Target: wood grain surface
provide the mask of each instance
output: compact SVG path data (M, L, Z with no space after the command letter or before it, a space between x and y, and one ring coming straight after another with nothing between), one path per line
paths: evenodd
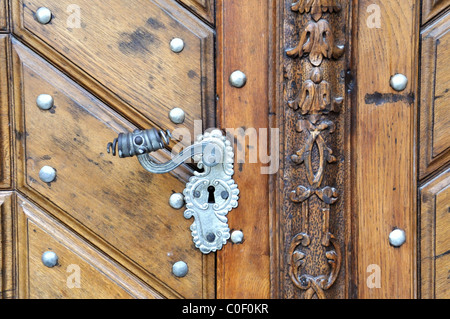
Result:
M416 163L415 134L416 124L415 107L416 77L418 50L418 18L416 2L412 0L398 1L381 1L365 0L358 3L357 47L354 58L357 62L356 97L356 105L354 127L354 145L352 149L355 155L355 174L352 187L356 205L353 210L358 220L357 258L358 262L358 298L412 298L416 296L416 190ZM399 248L391 247L388 239L390 232L396 228L403 229L406 233L406 243ZM390 78L397 73L405 74L408 79L407 88L400 93L390 88ZM371 17L367 9L371 5L376 5L381 23L379 28L367 23ZM374 267L379 267L379 289L366 282L373 273Z
M218 60L217 64L218 124L219 128L243 129L244 132L249 128L269 128L268 118L269 106L269 21L270 17L269 2L256 0L242 1L236 0L228 1L217 1L217 24ZM269 176L261 173L261 162L250 164L247 151L245 163L236 163L234 179L239 186L240 192L239 207L228 214L230 229L242 230L244 234L244 244L234 245L230 243L218 252L217 265L217 298L270 298L270 292L269 210L268 183ZM241 89L231 87L228 78L236 70L240 70L247 75L247 84ZM253 145L248 138L240 145L235 145L239 149L249 150Z
M210 293L209 287L214 284L213 273L204 269L209 263L194 247L189 229L191 222L182 217L182 212L170 207L168 201L173 192L182 192L186 183L172 174L151 174L142 168L137 159L124 160L106 153L106 144L120 133L136 129L129 123L21 44L13 40L13 50L15 90L16 145L18 189L32 198L43 207L47 208L60 219L77 229L92 241L129 266L132 272L137 273L165 297L181 296L198 298ZM54 107L46 112L36 106L36 97L43 93L51 94L55 101ZM172 275L172 265L181 259L189 264L189 276L179 279ZM57 172L56 180L51 183L41 182L38 171L45 165L55 168ZM208 280L203 274L209 273Z
M444 15L422 30L421 35L421 45L422 49L421 56L420 102L419 165L420 171L418 176L422 179L449 162L450 162L450 118L448 115L450 111L450 56L448 53L450 49L450 12Z

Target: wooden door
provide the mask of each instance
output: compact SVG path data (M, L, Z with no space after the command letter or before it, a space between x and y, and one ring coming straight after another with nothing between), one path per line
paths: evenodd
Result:
M449 130L448 31L450 27L449 0L329 0L150 0L2 0L0 7L0 149L1 297L6 298L376 298L449 298ZM170 195L182 192L195 167L185 164L168 174L152 174L144 170L136 159L121 159L108 154L105 147L118 133L153 128L190 133L191 139L174 138L165 149L151 154L159 161L170 160L170 152L213 126L226 131L235 150L234 179L240 189L238 205L227 215L230 232L242 231L243 242L229 242L217 253L203 254L193 244L189 221L183 217L183 210L169 206ZM233 85L229 76L238 69L247 76L244 86ZM48 183L39 177L42 167L52 167L57 177ZM187 274L178 278L171 267L180 260L188 266ZM55 267L45 266L41 257L49 252L59 256ZM54 101L48 109L38 108L37 98L44 93ZM175 108L182 108L185 120L176 121L168 115ZM45 6L51 13L49 22L38 18L38 10ZM388 238L399 231L405 237L398 244ZM394 84L395 74L408 81ZM178 39L178 48L171 47L172 39Z
M204 256L194 247L189 229L191 223L183 217L183 213L169 206L169 197L174 193L181 193L193 169L186 166L167 174L153 175L143 170L137 160L122 160L107 153L106 145L121 132L130 132L137 128L186 129L193 132L196 119L199 127L213 127L215 107L214 12L210 1L58 1L11 1L8 6L11 22L10 31L2 36L2 71L4 77L2 131L7 132L10 124L11 146L1 148L13 156L2 166L5 173L2 185L13 190L2 197L10 212L3 211L12 229L8 229L3 266L13 271L2 284L7 297L36 298L211 298L215 296L214 255ZM172 266L179 260L188 265L188 274L183 277L174 276ZM45 252L54 252L58 257L57 267L48 267L41 261ZM184 121L175 123L169 117L170 110L180 106L185 113ZM45 166L56 170L56 178L49 182L41 179L40 172ZM42 93L52 98L52 106L42 109L37 102ZM181 52L170 49L173 38L182 39L184 46ZM162 151L155 155L161 162L170 159L170 151ZM43 7L52 13L48 22L39 18Z

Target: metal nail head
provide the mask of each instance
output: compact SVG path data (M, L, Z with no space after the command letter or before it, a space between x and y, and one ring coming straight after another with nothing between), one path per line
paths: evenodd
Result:
M177 277L184 277L187 275L188 271L188 266L185 262L181 261L178 261L173 265L172 270L173 274Z
M36 12L36 18L39 23L43 24L47 24L51 21L52 17L52 13L49 9L45 7L40 7Z
M184 205L185 204L184 199L184 195L180 193L175 193L171 195L169 199L169 204L172 208L177 209L181 209Z
M403 245L406 241L406 234L404 230L399 229L395 229L390 233L389 238L389 242L392 246L397 247L399 247Z
M56 177L56 170L53 168L49 166L45 166L43 167L42 167L39 173L39 177L41 180L42 181L46 183L50 183L54 181Z
M44 252L41 259L43 263L46 267L51 268L55 267L58 263L58 258L57 254L52 251L47 251L45 252Z
M169 116L170 120L175 124L181 124L184 122L185 118L185 112L180 108L175 108L170 111Z
M391 87L395 90L398 91L402 91L406 89L408 82L408 80L406 76L402 74L395 74L395 75L391 77L390 82Z
M246 85L247 79L247 78L245 74L242 71L238 70L237 70L230 74L230 76L229 81L232 86L237 88L241 88Z
M185 45L184 41L180 38L173 38L170 43L170 48L174 53L178 53L182 52L185 46Z
M236 230L231 233L231 239L232 243L237 244L239 244L243 242L244 235L242 231L238 230Z
M47 110L51 109L54 105L54 100L52 96L48 94L43 94L39 95L36 101L37 106L41 109L43 110Z

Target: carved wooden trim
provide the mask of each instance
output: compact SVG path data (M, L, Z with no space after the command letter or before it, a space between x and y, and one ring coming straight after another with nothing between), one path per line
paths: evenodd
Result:
M285 0L279 14L282 26L279 53L280 67L284 72L280 83L278 121L282 134L282 152L284 159L277 183L284 190L278 199L277 237L274 249L279 251L281 257L275 265L281 275L276 278L274 296L281 298L343 298L348 296L345 248L347 244L348 218L345 207L347 197L345 185L348 161L346 147L348 113L346 104L345 80L347 41L346 31L348 14L351 4L337 0Z

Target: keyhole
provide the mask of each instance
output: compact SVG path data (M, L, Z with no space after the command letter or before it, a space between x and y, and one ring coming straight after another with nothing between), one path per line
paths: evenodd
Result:
M209 186L207 190L208 190L209 194L208 199L208 203L211 204L215 204L215 194L214 196L215 191L215 187L213 186Z

